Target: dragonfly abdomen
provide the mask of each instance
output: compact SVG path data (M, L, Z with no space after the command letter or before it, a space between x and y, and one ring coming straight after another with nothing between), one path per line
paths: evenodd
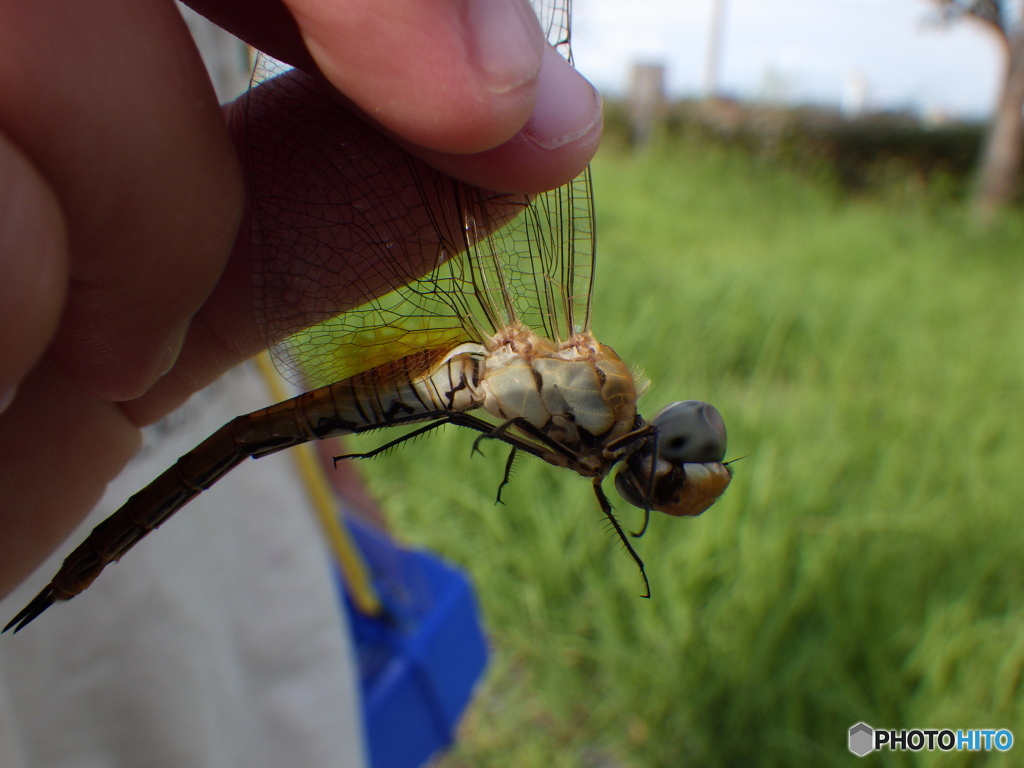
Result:
M411 378L430 353L421 353L231 420L186 454L93 530L87 540L68 558L57 577L66 576L67 588L58 589L57 599L67 599L88 586L106 564L117 560L140 539L249 457L259 458L309 441L381 427L444 410L464 410L475 406L472 400L473 379L478 367L479 345L465 344L442 356L426 374Z
M96 527L66 559L50 583L7 627L21 628L55 601L68 600L86 589L110 562L115 562L145 536L248 457L259 458L308 441L441 416L446 412L465 411L481 405L478 392L483 346L467 343L448 351L424 351L277 404L233 419L183 456Z
M124 503L118 510L95 527L88 536L66 559L50 583L7 627L24 625L55 601L70 599L87 588L107 565L118 560L139 541L201 492L209 487L251 454L238 440L236 430L247 417L242 416L224 425Z
M446 412L463 412L482 405L479 387L485 350L480 344L466 343L449 350L428 350L378 367L327 387L299 396L295 402L310 430L316 438L359 432L431 418Z

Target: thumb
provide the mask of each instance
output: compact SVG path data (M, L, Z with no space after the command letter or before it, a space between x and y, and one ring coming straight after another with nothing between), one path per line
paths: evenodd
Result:
M545 45L544 33L527 0L480 0L429 2L422 0L346 0L329 4L319 0L288 0L287 4L318 67L330 82L380 125L409 142L433 150L456 153L482 152L508 140L525 124L533 109Z

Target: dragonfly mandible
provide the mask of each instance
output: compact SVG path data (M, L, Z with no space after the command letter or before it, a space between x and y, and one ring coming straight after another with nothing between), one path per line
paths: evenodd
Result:
M259 458L308 441L399 425L419 426L367 456L445 424L461 426L512 446L505 477L518 450L591 478L598 504L639 568L647 596L651 594L642 563L613 512L601 482L618 466L615 487L628 503L649 512L696 516L710 507L730 483L724 421L713 405L693 400L670 404L648 423L637 412L638 387L627 365L589 332L594 271L594 222L590 169L568 185L533 197L482 191L442 175L369 129L314 79L294 70L254 84L248 95L249 181L252 186L255 308L284 375L318 388L273 406L235 418L193 449L96 527L68 557L52 580L4 629L20 630L55 602L73 598L147 534L248 457ZM551 45L570 60L568 0L534 0ZM286 170L261 163L258 148L270 142L286 142L293 161ZM338 139L315 146L290 139L310 124ZM358 185L337 182L339 166L362 179Z

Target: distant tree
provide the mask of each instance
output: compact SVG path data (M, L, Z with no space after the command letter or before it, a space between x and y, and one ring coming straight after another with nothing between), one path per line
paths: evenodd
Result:
M994 34L1003 52L1004 70L997 103L984 144L975 184L974 199L975 212L983 222L989 220L1015 196L1024 150L1024 3L1019 0L931 0L939 5L942 18L947 21L962 18L969 18L979 22Z

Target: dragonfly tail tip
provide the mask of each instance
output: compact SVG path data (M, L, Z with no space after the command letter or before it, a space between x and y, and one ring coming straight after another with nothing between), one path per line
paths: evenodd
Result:
M54 594L52 586L47 586L6 625L0 633L5 633L13 629L12 634L16 634L35 619L55 602Z

